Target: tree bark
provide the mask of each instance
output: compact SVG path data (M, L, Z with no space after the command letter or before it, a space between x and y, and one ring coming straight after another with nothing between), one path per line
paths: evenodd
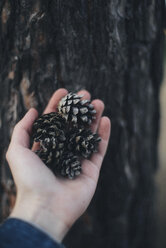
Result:
M155 247L156 230L155 225L155 196L154 177L157 166L157 146L159 115L158 93L162 75L163 49L164 0L83 0L62 0L35 0L0 0L0 7L0 104L0 142L1 180L2 184L1 197L1 219L5 218L12 209L15 199L15 189L11 175L5 159L5 153L8 146L13 128L16 123L30 107L36 107L41 114L53 92L60 87L64 87L71 91L75 91L85 88L91 92L93 98L101 98L105 103L105 114L112 119L112 134L107 154L101 172L100 178L95 196L87 211L73 227L65 239L68 248L80 247L118 247L149 248Z

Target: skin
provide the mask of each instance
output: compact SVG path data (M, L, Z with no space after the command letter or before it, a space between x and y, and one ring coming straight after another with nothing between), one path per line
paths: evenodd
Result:
M110 133L110 121L108 117L101 117L104 109L104 105L102 101L98 100L94 100L92 103L97 111L96 118L91 128L93 132L97 132L101 138L101 141L99 145L98 153L93 154L90 160L83 160L82 165L82 173L76 179L72 180L56 177L45 165L37 155L33 151L39 148L37 142L33 146L31 150L29 146L31 133L33 122L37 119L38 115L37 111L33 108L28 111L22 120L18 122L14 129L9 147L6 156L8 162L16 185L17 191L16 204L10 216L21 219L28 222L42 230L55 240L61 242L68 231L73 224L86 210L94 194L97 184L102 163L108 144ZM60 99L68 93L66 89L59 89L52 96L44 112L45 113L56 111L57 105ZM90 93L84 90L77 93L79 94L84 94L84 99L90 99Z

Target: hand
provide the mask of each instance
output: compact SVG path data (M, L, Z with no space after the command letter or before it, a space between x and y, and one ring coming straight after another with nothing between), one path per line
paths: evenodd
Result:
M29 147L29 143L31 131L33 123L38 116L38 112L32 107L20 122L15 126L10 144L6 155L17 189L17 196L15 206L10 216L24 220L43 230L54 239L60 242L72 225L84 212L87 208L94 194L98 180L100 169L108 144L110 133L110 120L106 117L101 117L104 107L103 101L95 100L92 102L97 112L97 117L92 126L93 133L97 131L101 138L98 153L93 154L90 160L85 159L82 163L82 173L76 179L72 180L56 177L45 165L41 160L32 150L36 150L38 145L36 143L31 151ZM61 98L67 94L66 89L59 89L54 94L50 100L44 112L47 113L55 111L58 103ZM86 91L81 91L77 94L84 94L84 98L90 99L90 94Z

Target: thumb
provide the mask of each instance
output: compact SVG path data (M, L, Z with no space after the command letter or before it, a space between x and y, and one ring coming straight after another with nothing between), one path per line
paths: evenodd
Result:
M25 115L16 125L13 131L11 142L11 144L9 145L14 146L19 145L28 148L29 146L30 136L32 128L32 126L35 120L38 116L38 113L36 109L32 108L25 114Z

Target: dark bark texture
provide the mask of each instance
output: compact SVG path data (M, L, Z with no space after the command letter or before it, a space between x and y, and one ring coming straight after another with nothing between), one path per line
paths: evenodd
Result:
M11 175L5 159L5 154L13 128L16 123L31 106L36 107L41 114L53 92L60 87L64 87L71 91L75 91L85 88L91 92L93 98L101 98L105 103L105 113L112 119L112 135L107 154L101 172L100 178L95 196L87 211L75 224L63 242L70 248L82 247L109 248L123 247L142 248L155 248L155 197L154 177L157 166L157 143L159 114L158 93L162 75L163 49L164 0L46 0L0 0L0 7L0 128L1 198L1 219L5 218L12 209L15 199L15 189Z

